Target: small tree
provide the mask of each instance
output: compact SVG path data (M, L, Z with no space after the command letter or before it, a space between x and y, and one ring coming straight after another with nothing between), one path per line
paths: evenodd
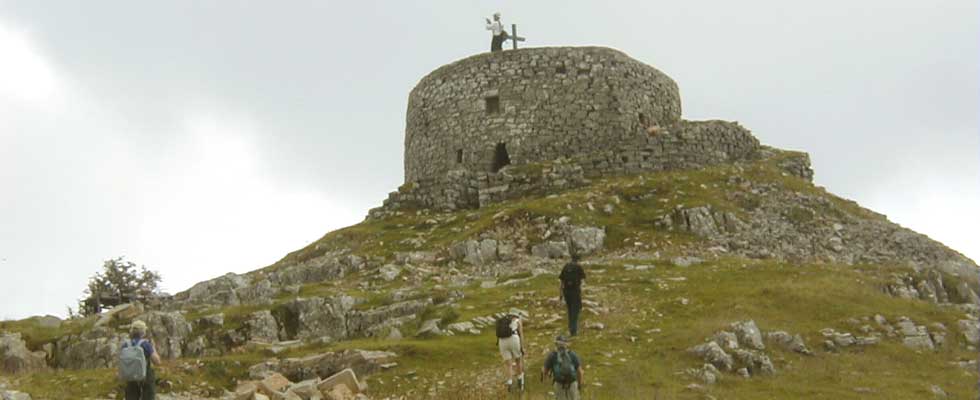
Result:
M99 313L104 306L115 306L136 300L145 299L157 293L159 289L158 285L162 279L159 273L149 270L144 265L137 268L137 264L120 257L103 262L103 270L90 278L88 286L84 292L85 297L79 302L79 312L83 315L90 315Z

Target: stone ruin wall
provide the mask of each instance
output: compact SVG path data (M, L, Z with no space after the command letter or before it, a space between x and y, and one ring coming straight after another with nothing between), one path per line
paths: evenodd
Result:
M477 207L530 194L551 192L581 185L594 177L649 171L691 169L749 158L761 147L756 137L736 123L721 121L687 121L680 119L681 107L678 85L668 76L615 50L597 47L540 48L479 54L442 67L422 79L409 96L405 142L405 184L368 217L379 217L392 210L414 208L457 209ZM501 145L510 165L500 168ZM649 128L655 126L661 128L652 134Z
M498 144L505 145L511 165L548 161L594 151L612 150L641 139L647 125L669 125L680 118L681 106L677 84L665 74L612 49L593 47L578 48L543 48L480 54L441 67L422 79L410 94L407 113L405 144L405 183L440 177L452 170L495 172L493 166Z

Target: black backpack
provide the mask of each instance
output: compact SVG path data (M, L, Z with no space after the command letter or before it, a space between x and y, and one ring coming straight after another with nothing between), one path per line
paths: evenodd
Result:
M510 315L506 315L501 317L496 320L496 334L497 338L508 338L514 335L513 330L510 325L514 317Z

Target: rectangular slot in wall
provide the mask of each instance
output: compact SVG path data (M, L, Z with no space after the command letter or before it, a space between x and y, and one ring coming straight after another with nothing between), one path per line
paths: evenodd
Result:
M491 96L485 98L485 107L487 114L496 114L500 113L500 103L499 96Z

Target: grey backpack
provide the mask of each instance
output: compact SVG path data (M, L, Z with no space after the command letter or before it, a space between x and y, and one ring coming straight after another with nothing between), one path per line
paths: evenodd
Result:
M147 361L141 344L146 340L141 338L136 344L132 344L132 340L128 340L124 342L120 351L119 360L119 372L121 380L125 382L143 382L146 377Z

